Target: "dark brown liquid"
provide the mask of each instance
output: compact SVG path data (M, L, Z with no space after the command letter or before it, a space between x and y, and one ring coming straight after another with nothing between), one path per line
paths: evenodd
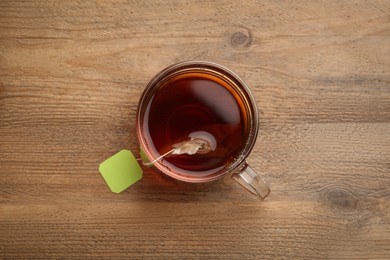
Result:
M180 142L189 140L189 134L199 131L206 131L215 137L217 145L216 149L205 154L198 154L191 155L185 154L165 157L163 161L164 165L177 173L194 175L199 174L212 174L220 169L235 157L242 149L248 134L247 116L242 102L232 86L215 76L198 72L194 72L176 76L167 81L152 98L148 105L150 109L146 109L145 122L143 131L150 150L161 155L172 149L172 145Z

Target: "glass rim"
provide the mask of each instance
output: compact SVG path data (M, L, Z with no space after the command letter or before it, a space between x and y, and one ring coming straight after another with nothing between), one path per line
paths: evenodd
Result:
M211 61L193 60L176 63L167 67L156 74L150 81L145 88L139 100L137 109L136 120L136 125L137 135L141 148L150 161L154 160L158 157L154 157L149 150L143 137L143 114L150 99L166 79L178 72L182 72L186 70L197 70L216 73L221 76L222 80L228 79L234 83L235 91L237 91L241 98L245 99L248 106L249 133L246 139L244 147L235 160L218 171L212 174L204 176L190 176L182 175L166 170L163 164L158 161L154 163L155 167L162 172L175 179L187 182L198 183L208 182L218 179L227 174L240 170L245 165L245 161L255 144L259 129L259 115L257 105L253 95L248 86L236 73L224 66Z

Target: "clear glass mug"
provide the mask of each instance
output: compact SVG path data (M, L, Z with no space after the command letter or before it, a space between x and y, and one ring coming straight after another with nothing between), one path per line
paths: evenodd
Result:
M193 183L202 183L214 181L229 174L241 185L260 199L266 198L270 192L269 188L258 174L247 164L246 159L250 153L255 143L259 129L259 116L255 100L246 83L232 71L221 65L206 61L187 61L178 63L166 68L160 72L149 82L142 95L138 104L136 126L141 149L159 171L177 180ZM222 158L222 164L215 168L202 171L183 169L186 167L168 161L180 159L170 157L169 152L163 151L157 147L159 142L164 142L169 146L174 145L169 137L165 138L169 133L163 133L170 130L172 125L180 125L174 120L180 117L173 113L179 113L182 117L186 106L185 102L179 95L177 99L169 99L170 95L174 96L179 89L173 89L174 84L179 84L180 80L199 80L200 84L192 82L192 91L200 91L202 82L209 82L212 86L214 83L227 88L230 94L239 104L241 119L245 124L245 134L242 134L240 144L242 144L233 155L229 154L229 158ZM168 111L174 102L181 102L184 108L177 112ZM212 90L205 88L202 95L207 99L209 103L214 101L210 99L212 95L204 94ZM191 124L198 119L195 112L186 124ZM211 155L214 150L208 144L208 150L201 158L207 158L209 150ZM154 121L162 121L157 130L152 128ZM170 102L159 104L160 108L154 108L160 101L164 102L163 95ZM182 160L192 160L194 155L184 155L188 158ZM208 139L203 137L212 143L215 137ZM161 112L161 117L152 114ZM174 131L181 131L180 127L176 127ZM232 106L221 108L229 110ZM215 101L221 103L218 96ZM227 142L235 142L235 138ZM218 141L214 148L218 146ZM227 148L226 153L230 152Z

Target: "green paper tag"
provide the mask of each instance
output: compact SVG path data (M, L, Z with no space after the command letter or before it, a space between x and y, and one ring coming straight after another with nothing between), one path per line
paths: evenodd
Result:
M115 154L100 164L99 170L104 179L112 192L119 193L126 189L141 179L143 171L133 154L128 150L122 150Z

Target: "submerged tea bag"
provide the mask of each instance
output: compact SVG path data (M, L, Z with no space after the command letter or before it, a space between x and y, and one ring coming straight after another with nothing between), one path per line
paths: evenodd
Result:
M164 157L171 156L187 154L189 155L200 154L205 154L215 150L217 146L217 142L213 135L205 131L199 131L189 134L190 140L185 141L178 143L172 145L173 148L164 154L157 158L151 162L144 162L143 165L150 166L157 161L164 158Z
M171 154L174 155L186 154L191 155L198 153L199 154L205 154L211 151L215 150L217 145L214 136L207 132L203 131L197 131L199 132L194 132L190 134L189 133L190 140L178 143L173 145L173 149Z

